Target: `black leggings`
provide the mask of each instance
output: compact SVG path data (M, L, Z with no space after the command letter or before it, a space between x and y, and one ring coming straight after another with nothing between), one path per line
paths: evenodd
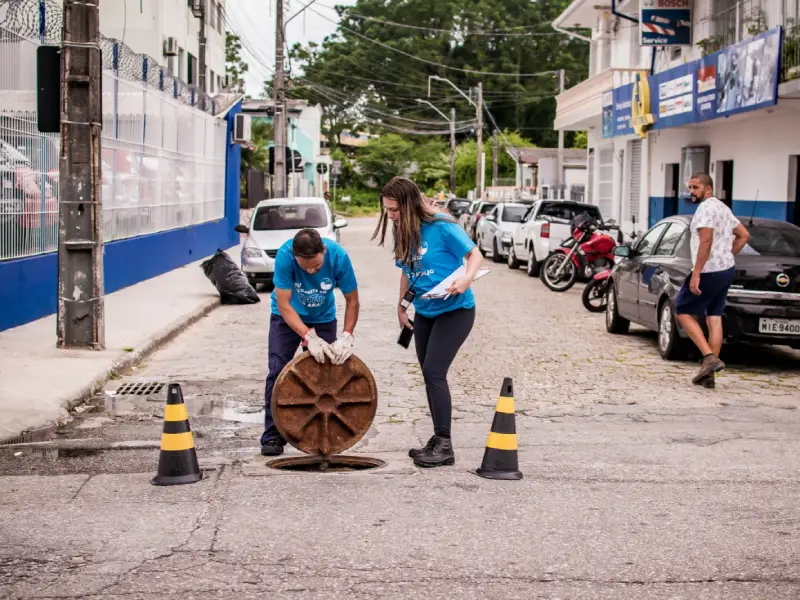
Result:
M475 318L475 307L468 309L458 309L430 318L417 314L414 318L414 335L417 356L421 367L425 383L428 402L434 426L434 434L440 436L450 436L452 409L451 395L447 381L447 373L458 351L467 338L473 326Z

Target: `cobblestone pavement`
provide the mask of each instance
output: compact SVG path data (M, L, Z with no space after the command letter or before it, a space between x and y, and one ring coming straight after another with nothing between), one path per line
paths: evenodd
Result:
M110 396L93 402L107 411L86 410L63 432L66 438L92 438L95 442L144 441L144 447L124 451L0 454L0 493L8 504L0 516L0 583L11 597L151 597L170 592L192 598L271 596L293 598L606 598L795 598L800 594L800 520L797 466L800 462L800 354L785 349L741 348L727 351L728 368L712 391L690 385L696 363L668 363L659 359L653 335L633 328L627 337L606 334L602 317L583 310L579 288L557 295L519 271L488 263L493 273L475 284L478 309L477 325L451 370L457 464L452 468L419 472L404 454L432 434L421 375L412 351L398 347L395 311L399 273L387 252L368 240L375 221L357 219L342 234L356 265L362 305L355 350L375 374L380 398L374 426L352 452L384 459L388 466L371 472L331 474L278 473L258 455L270 296L257 305L219 308L124 378L182 382L207 477L196 485L165 489L150 487L161 428L162 402ZM470 473L480 462L503 377L514 378L522 482L489 482Z

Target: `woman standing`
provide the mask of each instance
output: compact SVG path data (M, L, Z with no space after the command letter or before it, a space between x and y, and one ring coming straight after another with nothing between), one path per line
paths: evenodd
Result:
M424 447L408 451L417 466L434 467L454 464L455 460L451 438L452 401L447 379L448 370L458 351L468 337L475 321L475 302L470 286L482 263L482 257L475 245L449 215L436 212L426 204L419 189L412 180L396 176L381 190L381 217L372 238L380 238L379 245L384 245L389 220L393 223L394 254L396 265L401 268L398 313L399 325L411 328L403 299L413 298L416 319L413 324L416 352L425 382L427 398L433 422L434 434ZM452 284L447 299L423 299L422 295L432 289L462 265L467 258L466 273Z

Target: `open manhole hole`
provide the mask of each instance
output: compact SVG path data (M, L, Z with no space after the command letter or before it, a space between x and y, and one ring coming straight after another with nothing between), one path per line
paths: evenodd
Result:
M267 463L269 467L280 470L287 471L327 473L342 473L367 470L386 466L386 462L376 458L355 456L333 455L324 458L320 456L312 456L290 457L273 460Z

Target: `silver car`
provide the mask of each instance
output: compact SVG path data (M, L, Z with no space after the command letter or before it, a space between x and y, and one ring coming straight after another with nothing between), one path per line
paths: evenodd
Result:
M485 257L489 252L494 262L499 263L507 256L512 243L514 231L520 226L523 218L529 209L531 205L519 203L499 203L484 217L477 223L476 234L477 244L480 251Z
M254 288L260 282L272 288L275 259L279 249L286 241L292 239L301 229L310 228L316 229L322 237L339 242L339 230L347 226L347 220L342 218L335 219L327 202L320 198L284 198L261 201L253 212L249 226L237 225L234 230L247 235L241 253L241 268Z

